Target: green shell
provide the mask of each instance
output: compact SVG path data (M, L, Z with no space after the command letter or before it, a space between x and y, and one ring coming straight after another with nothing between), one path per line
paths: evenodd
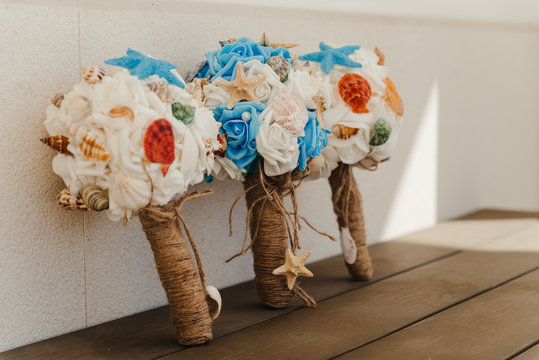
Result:
M390 136L392 129L391 125L387 121L383 119L378 119L374 126L374 131L369 143L372 146L378 146L382 145L387 142Z
M194 120L195 112L195 108L192 106L188 105L184 105L176 102L171 104L172 112L173 116L177 119L181 121L186 125L188 125Z

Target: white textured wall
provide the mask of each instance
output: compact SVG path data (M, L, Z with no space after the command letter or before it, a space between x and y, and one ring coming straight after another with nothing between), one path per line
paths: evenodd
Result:
M375 243L487 205L539 210L539 32L534 27L362 16L347 14L266 9L261 14L260 9L160 2L60 0L36 1L0 1L0 124L2 133L0 167L0 351L165 304L165 298L154 268L152 255L137 219L125 228L108 220L105 214L66 212L57 207L54 196L63 188L60 179L53 174L50 164L54 154L37 140L46 134L42 124L46 105L56 92L66 92L78 79L79 64L101 64L104 59L120 56L128 46L175 63L186 70L202 59L204 51L216 48L218 39L246 35L256 38L265 30L277 42L302 42L299 52L314 51L319 40L342 43L360 43L371 48L377 44L384 51L394 79L405 102L405 122L396 154L375 173L357 173L364 198L369 240ZM246 208L242 201L234 214L234 237L227 237L227 210L243 185L229 181L197 186L196 189L214 188L216 195L185 205L185 215L197 239L209 283L221 288L253 277L250 254L225 265L223 260L241 248ZM319 228L338 235L326 180L303 183L299 191L300 212ZM302 234L303 248L312 250L312 261L339 253L339 246L306 229Z

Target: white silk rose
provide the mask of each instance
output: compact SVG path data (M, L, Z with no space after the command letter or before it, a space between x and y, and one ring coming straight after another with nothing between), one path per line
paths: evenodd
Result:
M268 64L263 64L257 60L251 60L243 65L246 70L245 73L248 78L256 78L262 76L266 79L255 89L254 93L260 102L268 105L276 95L282 94L286 89L285 85L281 82L279 77Z
M272 107L268 106L260 116L261 124L259 132L256 138L256 142L257 150L264 160L264 172L269 176L277 176L288 172L296 168L299 156L298 138L285 129L272 119L273 111Z

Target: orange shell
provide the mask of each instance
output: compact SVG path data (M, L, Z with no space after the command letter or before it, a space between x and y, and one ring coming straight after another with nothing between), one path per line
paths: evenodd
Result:
M97 161L106 161L110 158L110 154L104 146L93 132L88 131L82 138L82 140L79 145L79 148L85 157Z
M150 162L163 164L162 171L164 177L168 171L169 165L174 161L175 157L174 137L171 124L165 119L158 119L151 123L148 127L144 136L144 149L146 157Z
M351 128L340 124L336 124L332 129L332 133L339 138L346 140L355 135L358 133L359 129L355 128Z
M134 117L133 111L128 107L124 106L120 106L114 108L109 111L109 116L113 118L120 118L124 117L128 119L133 123Z
M371 88L367 80L358 74L350 73L345 75L339 80L338 85L339 93L341 97L351 108L354 113L368 113L369 111L366 106L372 94Z
M375 51L375 52L379 59L377 63L377 65L384 65L385 63L385 56L382 51L378 48L376 46Z
M398 116L402 116L404 111L404 107L403 102L399 95L397 90L394 84L389 77L385 77L384 81L386 85L386 93L384 97L386 101L389 105L395 112Z

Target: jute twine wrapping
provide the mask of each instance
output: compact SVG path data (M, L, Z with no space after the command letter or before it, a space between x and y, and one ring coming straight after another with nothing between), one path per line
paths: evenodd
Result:
M284 264L286 250L289 246L294 254L300 248L298 233L301 228L299 220L303 221L317 232L334 240L331 236L316 229L303 217L298 214L295 190L300 183L308 174L308 172L296 170L291 173L271 177L265 176L261 167L260 173L247 175L244 183L245 191L234 203L231 208L229 220L230 224L232 211L235 205L244 194L245 196L248 210L246 224L250 231L251 241L247 247L247 228L241 252L228 259L227 262L251 249L253 253L256 289L261 302L266 306L273 308L283 308L287 306L294 295L300 297L307 306L316 307L316 302L296 283L292 290L288 290L286 277L272 274L273 270ZM285 196L291 196L293 211L288 211L284 206L283 200Z
M357 248L357 254L356 261L352 264L345 262L349 272L354 280L368 280L372 277L373 271L373 265L367 248L364 215L363 215L361 195L352 171L352 166L347 164L339 163L338 167L332 172L329 178L332 194L332 200L334 209L340 229L344 228L348 228Z
M194 193L162 206L148 206L142 209L139 215L143 229L150 244L153 252L157 269L170 306L170 316L175 327L178 342L183 345L193 345L205 343L212 339L212 321L206 299L206 293L205 278L198 253L190 231L181 214L181 208L184 202L210 193ZM197 261L198 271L193 262L184 237L180 228L179 221L181 221L186 232Z

